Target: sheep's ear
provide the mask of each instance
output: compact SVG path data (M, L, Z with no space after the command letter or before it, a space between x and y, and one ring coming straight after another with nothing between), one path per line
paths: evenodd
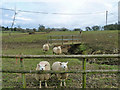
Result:
M39 63L38 65L37 63L37 67L40 67Z
M37 68L39 66L37 63Z
M60 64L61 65L62 65L61 61Z
M68 64L68 61L65 63Z

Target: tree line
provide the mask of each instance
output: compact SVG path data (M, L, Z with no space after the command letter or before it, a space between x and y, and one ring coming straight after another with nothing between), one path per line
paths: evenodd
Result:
M62 28L47 28L43 25L39 25L37 29L36 28L30 29L28 28L24 29L19 26L17 27L12 28L1 26L0 27L2 31L16 31L25 33L26 32L30 33L39 32L46 32L57 31L72 31L68 29L64 27ZM120 25L116 23L115 24L111 24L103 26L103 27L96 25L91 27L89 26L85 27L85 31L97 31L110 30L120 30ZM82 29L80 28L76 28L72 30L73 31L82 31Z

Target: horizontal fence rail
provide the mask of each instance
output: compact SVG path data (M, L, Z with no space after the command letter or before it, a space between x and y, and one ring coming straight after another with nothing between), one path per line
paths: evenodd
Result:
M73 36L76 37L80 37L80 35L51 35L47 37L58 37L65 36L69 37Z
M21 56L19 57L28 58L120 58L120 54L100 54L98 55L19 55ZM0 57L5 58L16 58L16 56L20 56L18 55L0 55Z
M75 71L76 70L72 71L51 71L53 70L47 71L43 71L29 70L30 71L22 70L17 71L19 70L14 71L16 70L4 70L0 71L0 72L7 73L27 73L36 74L34 73L40 74L44 74L48 73L55 74L68 73L120 73L120 70L84 70L86 71L82 70L78 71L79 70Z

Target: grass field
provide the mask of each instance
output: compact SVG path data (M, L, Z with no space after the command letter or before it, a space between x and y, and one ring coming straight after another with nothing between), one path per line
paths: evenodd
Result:
M3 33L2 36L2 54L12 54L17 55L21 53L28 55L30 54L33 55L43 55L42 46L43 44L47 42L47 36L50 35L77 35L80 33L76 31L70 31L68 32L58 32L42 33L38 33L29 35L28 33L12 33L11 37L10 35L9 37L9 33ZM117 30L115 31L98 31L82 32L81 39L82 39L81 42L84 43L89 47L97 51L97 50L106 51L106 53L113 53L114 49L118 49L118 32ZM41 61L46 60L50 62L50 64L51 64L56 61L67 61L70 63L68 64L69 70L82 70L82 60L74 59L66 59L62 58L56 59L57 58L49 59L24 59L24 68L22 68L21 69L19 60L17 61L17 65L16 63L16 59L9 59L3 58L2 61L2 66L3 70L18 70L22 69L27 70L35 70L37 63L39 63ZM117 81L118 79L117 74L87 74L87 87L90 88L116 88L118 87L118 83ZM22 87L22 79L20 74L9 74L3 73L3 87L5 88L14 87L18 87L18 88ZM66 82L67 82L67 87L72 87L81 88L82 86L82 75L80 74L70 74ZM109 70L118 69L118 66L116 65L110 65L91 63L93 64L87 63L87 68L85 69L92 70ZM38 88L38 86L39 82L36 81L34 77L34 75L28 74L26 74L27 86L27 87ZM53 76L48 82L49 88L51 88L55 86L56 84L58 87L59 82L55 81ZM50 51L46 53L50 55L52 54L52 48L50 48ZM50 82L53 81L52 83Z
M42 34L44 33L38 33L30 35L26 33L12 33L12 37L11 35L10 37L8 33L3 33L2 38L2 50L3 54L17 54L21 53L26 54L33 54L38 55L43 54L41 48L42 50L42 45L47 42L47 36L52 35L79 35L79 32L75 31L71 31L67 32L54 32L48 33ZM81 42L82 42L88 45L89 47L94 49L95 50L100 50L107 51L107 53L111 53L115 50L117 49L118 51L118 32L117 30L115 31L95 31L87 32L83 32L81 36ZM48 52L48 54L51 54L51 52Z

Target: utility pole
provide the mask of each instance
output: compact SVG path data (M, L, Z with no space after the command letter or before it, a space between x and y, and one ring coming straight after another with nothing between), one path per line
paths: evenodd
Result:
M9 32L9 36L11 36L12 29L14 25L15 19L17 13L16 12L16 7L15 5L15 10L13 20L11 27L11 31Z
M107 25L108 15L108 11L106 11L106 27Z

